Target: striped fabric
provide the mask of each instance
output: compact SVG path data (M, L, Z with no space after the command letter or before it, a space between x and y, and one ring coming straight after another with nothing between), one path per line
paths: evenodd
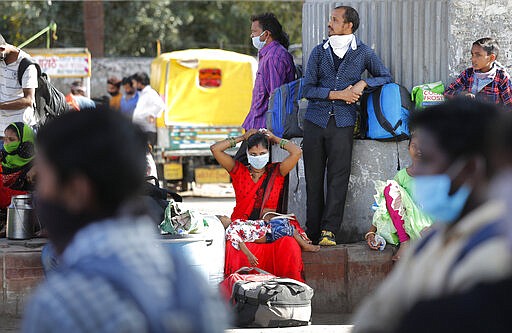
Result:
M259 62L253 93L251 107L249 112L242 126L245 130L264 128L266 127L266 113L268 109L268 104L271 93L277 88L286 83L293 81L295 78L295 68L292 55L277 41L273 41L259 51Z

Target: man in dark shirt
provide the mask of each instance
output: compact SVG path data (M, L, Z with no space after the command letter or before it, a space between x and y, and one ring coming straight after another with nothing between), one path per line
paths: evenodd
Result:
M356 104L366 87L374 88L393 81L389 71L371 48L364 44L353 34L359 26L359 15L353 7L339 6L332 11L328 27L329 39L313 49L306 69L304 95L309 101L304 123L304 157L307 192L307 233L312 240L324 246L336 246L335 233L339 230L342 220L350 173L353 136L353 129L356 118ZM327 166L327 193L324 199L324 171ZM367 70L373 77L362 80L361 76Z

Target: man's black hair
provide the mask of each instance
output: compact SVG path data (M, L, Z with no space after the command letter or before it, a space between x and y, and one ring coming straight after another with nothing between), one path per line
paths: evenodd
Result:
M492 175L504 168L512 166L512 113L501 113L489 126L487 133L487 150L489 154L489 159L492 163L490 173Z
M489 55L494 54L497 59L499 52L500 48L498 42L493 38L485 37L487 38L482 38L474 42L473 45L479 46L483 48L486 52L488 56Z
M264 134L258 132L249 137L247 141L247 145L248 149L258 145L262 145L265 149L269 149L269 141L268 137Z
M6 41L2 35L0 33L0 46L7 44Z
M122 85L130 84L128 85L132 86L133 85L132 78L134 77L130 76L127 76L129 77L123 77L122 81Z
M43 126L38 133L37 140L39 151L54 169L58 177L59 183L64 184L75 176L83 176L90 181L95 192L100 215L107 217L114 215L126 201L137 195L143 184L146 170L146 141L142 130L137 127L127 118L116 112L91 110L87 111L67 113Z
M473 100L466 98L455 98L444 103L429 107L422 111L414 113L409 120L409 128L414 131L420 129L427 130L435 139L440 149L448 156L451 161L457 160L458 158L476 155L486 156L486 139L487 129L489 125L498 115L500 111L495 105Z
M132 79L140 83L145 86L148 86L150 83L150 79L147 73L143 72L136 72L132 77Z
M273 39L279 42L283 46L284 46L287 50L290 44L288 35L284 32L282 26L276 17L273 13L262 13L264 14L254 15L250 18L252 22L258 21L263 31L268 30L271 34Z
M351 23L353 24L352 29L352 33L356 32L360 24L360 20L358 12L352 7L348 6L338 6L334 8L337 9L342 9L345 11L343 16L345 21L345 23Z

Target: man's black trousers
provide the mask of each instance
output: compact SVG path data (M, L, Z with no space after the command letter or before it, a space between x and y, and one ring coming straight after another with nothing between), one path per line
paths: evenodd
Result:
M307 195L307 219L306 224L308 237L314 242L318 241L322 230L330 231L336 234L339 230L343 217L351 168L353 137L353 127L336 127L335 120L332 116L325 129L307 120L304 121L304 130L303 149ZM324 196L325 169L327 176L326 192Z

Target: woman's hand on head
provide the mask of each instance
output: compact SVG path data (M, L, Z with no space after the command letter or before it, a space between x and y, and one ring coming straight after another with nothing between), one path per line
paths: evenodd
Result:
M243 136L244 141L248 140L250 137L258 132L259 131L255 129L251 129L247 131L246 131Z
M267 129L261 129L260 131L266 136L267 136L270 141L276 143L279 141L279 138L272 133L272 132Z

